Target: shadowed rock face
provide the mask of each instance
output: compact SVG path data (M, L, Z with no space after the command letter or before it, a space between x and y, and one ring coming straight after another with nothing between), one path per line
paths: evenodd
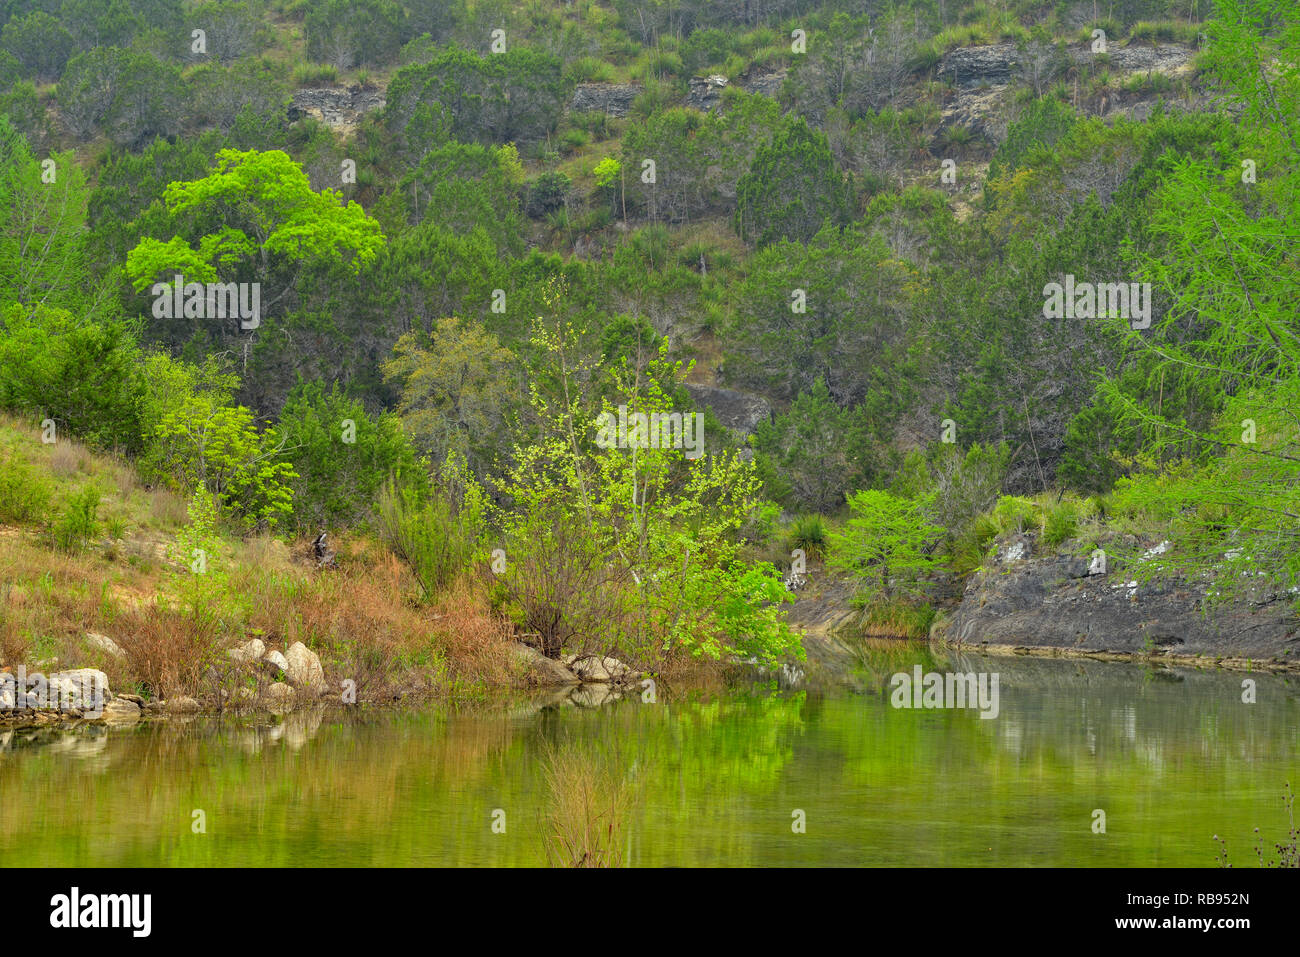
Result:
M729 389L687 383L687 388L696 405L711 409L722 425L745 434L752 433L759 423L770 417L771 408L767 401L760 396Z
M951 79L960 89L984 85L994 86L1007 84L1017 77L1026 57L1013 43L999 43L983 46L967 47L954 50L943 57L938 72L939 77ZM1104 55L1112 71L1121 72L1150 71L1173 74L1188 66L1195 51L1183 44L1129 45L1123 47L1111 44ZM1067 52L1069 59L1078 65L1090 62L1101 55L1093 53L1090 43L1070 47Z
M608 115L620 118L626 116L632 102L641 91L641 86L636 84L590 83L580 83L575 89L570 105L571 112L602 112Z
M1138 655L1158 654L1217 659L1247 659L1281 668L1300 669L1300 621L1292 610L1288 596L1266 592L1215 608L1206 616L1203 598L1214 582L1177 580L1140 584L1122 569L1090 574L1088 559L1058 556L1020 560L1004 559L970 577L958 611L931 636L976 650L982 645L1058 650L1063 652Z
M288 118L294 120L309 115L334 128L345 128L354 126L363 114L385 107L385 92L381 89L352 86L333 88L303 89L294 92Z

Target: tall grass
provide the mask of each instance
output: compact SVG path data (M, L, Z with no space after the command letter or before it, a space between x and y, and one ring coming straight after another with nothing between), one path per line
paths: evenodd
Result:
M634 794L630 782L614 773L608 762L570 746L557 747L547 744L544 775L549 793L549 805L544 836L548 860L554 867L595 868L620 866L620 854L628 816L634 803Z

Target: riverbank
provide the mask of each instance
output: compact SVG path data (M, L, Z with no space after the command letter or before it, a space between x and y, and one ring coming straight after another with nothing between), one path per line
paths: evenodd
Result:
M1295 612L1294 595L1267 588L1243 589L1227 600L1210 601L1218 586L1213 578L1141 577L1133 564L1113 556L1107 562L1044 546L1033 533L1012 536L998 543L984 563L966 578L945 577L934 582L936 605L933 622L924 636L880 624L880 615L855 603L853 582L816 568L788 614L803 631L809 681L816 685L856 684L853 673L863 642L923 638L936 648L1003 656L1080 659L1281 674L1300 672L1300 619ZM1135 540L1114 543L1137 555L1167 548L1170 544Z

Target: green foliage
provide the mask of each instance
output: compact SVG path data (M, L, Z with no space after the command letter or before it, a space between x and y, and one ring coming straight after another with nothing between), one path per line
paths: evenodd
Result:
M787 543L790 549L802 549L807 557L824 556L828 545L828 531L825 519L819 514L797 515L791 523L787 532Z
M831 534L827 566L847 572L861 583L863 595L867 600L909 598L922 594L926 580L941 565L932 552L943 529L928 522L925 517L926 502L901 498L880 490L863 490L850 495L848 500L851 516L843 532Z
M39 81L52 81L58 78L74 48L74 41L71 35L57 19L43 10L36 10L6 22L0 34L0 48L14 56L22 65L23 69Z
M1287 240L1300 218L1300 191L1295 173L1300 163L1295 117L1300 109L1300 76L1295 69L1272 70L1275 62L1292 63L1300 52L1300 25L1271 0L1224 0L1214 24L1205 66L1239 111L1237 127L1219 150L1230 162L1196 156L1175 158L1157 192L1151 228L1163 242L1156 251L1130 250L1144 277L1169 293L1172 304L1164 319L1145 332L1132 331L1126 340L1154 372L1178 382L1191 373L1225 398L1219 415L1205 427L1163 406L1157 396L1128 393L1113 382L1103 382L1100 393L1119 408L1125 423L1146 435L1139 473L1118 483L1128 507L1170 509L1184 547L1154 563L1163 572L1214 573L1217 598L1231 595L1262 577L1285 589L1300 581L1297 534L1300 443L1293 412L1300 395L1300 341L1293 330L1300 287ZM1251 184L1238 157L1247 157L1258 173ZM1191 437L1203 451L1180 462ZM1196 336L1183 333L1188 322L1195 322Z
M366 516L383 483L391 477L400 483L414 481L420 474L415 455L397 417L389 412L372 419L360 402L345 395L337 386L327 392L320 382L301 383L290 395L278 418L278 430L285 438L285 456L298 476L292 483L294 521L302 531L354 523Z
M525 47L511 46L505 52L483 56L461 49L450 48L428 63L413 64L399 69L388 88L385 121L388 130L405 141L417 155L431 145L429 131L439 129L461 141L490 144L535 141L556 129L567 89L558 57Z
M1000 144L990 163L988 177L991 182L1004 173L1018 168L1025 157L1036 148L1050 147L1067 135L1078 120L1078 116L1070 106L1051 96L1034 99L1025 112L1008 130L1006 139Z
M145 387L139 364L140 353L132 330L121 321L79 322L66 311L42 308L29 317L21 306L13 305L0 314L0 407L53 420L61 433L75 436L96 447L134 452L141 450L143 425L141 417Z
M329 63L341 69L362 65L383 65L393 60L401 46L406 26L406 14L402 7L391 0L317 0L303 19L307 54L318 62Z
M180 487L187 490L205 488L247 528L276 527L292 514L292 483L298 476L284 455L285 440L274 427L259 432L252 412L245 407L224 405L219 394L211 392L186 394L177 406L166 410L152 427L149 438L149 461L153 469L171 478Z
M862 416L838 406L832 398L823 378L818 377L810 391L799 394L787 412L773 420L759 423L753 438L754 451L761 457L759 465L765 476L768 493L781 502L829 513L842 505L847 490L867 477Z
M787 117L777 128L770 143L759 147L749 171L738 182L735 227L741 237L762 247L783 239L807 243L825 224L842 225L850 219L853 201L851 184L837 168L825 134L811 129L802 117Z
M52 483L13 451L4 450L3 464L0 468L0 522L15 524L29 524L44 523L49 518L49 507L53 492Z
M1076 505L1070 501L1064 501L1044 511L1042 541L1049 547L1055 547L1075 536L1078 530L1078 515Z
M97 518L100 496L98 489L87 486L70 497L63 512L54 522L51 532L54 546L64 552L75 553L85 548L88 542L99 534L100 524Z
M426 600L432 600L442 593L468 565L483 533L484 503L476 485L470 484L471 494L463 498L459 508L441 488L430 495L423 495L417 485L389 479L382 488L376 504L374 521L381 538L412 571Z
M520 389L512 374L513 356L478 322L464 322L451 317L438 320L432 335L408 332L395 343L392 358L383 365L385 378L401 395L397 410L415 448L437 463L453 453L468 460L473 471L482 475L500 450L500 438L505 432L507 410Z
M87 277L85 231L89 190L84 176L72 153L56 153L38 163L24 137L4 117L0 115L0 307L19 302L33 311L39 307L59 307L80 312L92 306L93 291Z
M270 262L282 262L299 268L307 262L339 262L354 273L375 261L386 242L378 224L358 205L331 189L315 192L302 168L281 150L255 151L222 150L210 175L191 182L172 182L164 193L168 211L174 219L222 210L228 215L222 227L199 238L197 246L177 235L167 242L146 237L127 256L125 268L138 292L160 278L182 273L187 281L214 282L220 275L245 270L262 282L270 278ZM262 296L263 309L275 304L289 289L291 280L272 294Z

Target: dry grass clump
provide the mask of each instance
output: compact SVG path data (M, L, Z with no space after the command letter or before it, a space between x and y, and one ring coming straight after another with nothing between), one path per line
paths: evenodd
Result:
M547 745L544 774L549 794L549 806L544 837L548 859L552 866L581 868L620 867L620 857L628 817L635 802L633 787L627 779L614 773L609 762L568 745L558 748Z

